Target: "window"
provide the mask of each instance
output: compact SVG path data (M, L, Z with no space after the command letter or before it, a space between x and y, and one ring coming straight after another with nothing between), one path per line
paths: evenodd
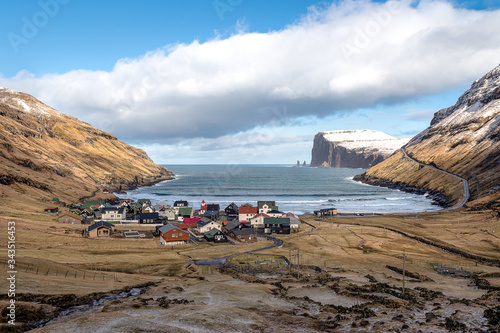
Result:
M98 236L109 236L109 230L107 229L99 229L98 232Z
M172 234L173 239L174 238L177 238L177 234Z

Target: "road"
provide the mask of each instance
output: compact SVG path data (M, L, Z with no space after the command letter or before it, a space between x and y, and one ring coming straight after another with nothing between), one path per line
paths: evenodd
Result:
M435 169L436 170L456 178L462 181L463 185L463 197L461 201L454 206L449 208L445 208L440 211L448 211L456 209L462 207L469 200L470 196L469 188L469 184L468 180L459 176L443 170L436 167L432 165L422 163L414 159L408 155L404 147L401 148L401 149L405 157L414 162L419 164L419 165Z
M227 260L231 255L227 256L225 256L220 258L212 259L207 259L195 260L191 262L197 265L216 265L220 266L224 265L227 261ZM262 248L250 251L240 253L242 254L249 253L253 253L266 250L269 249L283 245L283 241L279 239L262 234L259 234L259 236L264 237L274 242L272 245Z
M456 178L462 181L463 187L463 197L459 203L452 207L442 209L441 212L454 210L459 208L463 206L470 199L469 183L467 179L438 168L432 165L422 163L414 159L408 155L404 147L401 148L404 155L404 157L424 167L432 168L438 171ZM222 258L198 260L194 260L194 263L198 265L224 265L230 256L226 256ZM260 249L244 252L242 253L253 253L269 249L280 246L283 244L282 240L277 239L263 234L258 235L274 241L274 244ZM352 217L357 215L347 215L341 217ZM314 226L310 225L313 229L311 230L315 230ZM341 216L337 216L338 219Z

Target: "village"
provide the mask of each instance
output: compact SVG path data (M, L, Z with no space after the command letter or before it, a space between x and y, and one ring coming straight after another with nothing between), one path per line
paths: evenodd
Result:
M179 245L191 243L209 242L214 243L250 243L258 241L259 237L272 234L289 234L300 230L302 222L298 215L290 212L286 213L280 211L275 201L258 201L256 207L248 203L240 206L233 203L222 209L220 205L215 203L208 204L203 200L198 210L190 206L189 202L184 200L175 201L172 205L163 202L153 205L150 199L139 199L135 201L128 199L118 199L114 202L107 202L100 200L87 201L82 204L70 204L65 212L59 212L59 207L46 207L45 213L58 214L58 223L81 224L89 225L82 232L82 237L99 238L111 237L118 238L149 238L158 237L160 243L164 245ZM337 215L336 209L332 208L314 212L316 216ZM134 226L147 225L154 227L150 231L142 230L133 230ZM118 230L116 225L126 225L130 227L128 231ZM54 197L53 201L65 207L65 204Z

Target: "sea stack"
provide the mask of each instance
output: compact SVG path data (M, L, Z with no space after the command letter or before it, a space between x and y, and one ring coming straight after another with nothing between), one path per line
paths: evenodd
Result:
M399 139L382 132L374 130L339 130L337 131L327 131L316 134L314 141L312 152L311 167L356 168L369 168L383 161L398 149L409 141L409 139Z

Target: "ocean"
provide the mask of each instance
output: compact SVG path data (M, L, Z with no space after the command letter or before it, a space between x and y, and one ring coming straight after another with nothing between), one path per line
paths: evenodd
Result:
M171 204L177 200L187 200L192 207L199 209L202 199L207 203L219 203L222 209L233 202L239 205L249 203L255 206L258 200L276 201L280 211L303 214L324 208L334 207L341 213L362 213L421 212L441 209L425 196L407 193L397 190L367 185L351 180L356 174L364 173L365 169L350 169L295 167L287 165L164 165L175 173L175 179L162 182L150 187L142 187L117 196L130 199L149 198L154 203L165 202Z

